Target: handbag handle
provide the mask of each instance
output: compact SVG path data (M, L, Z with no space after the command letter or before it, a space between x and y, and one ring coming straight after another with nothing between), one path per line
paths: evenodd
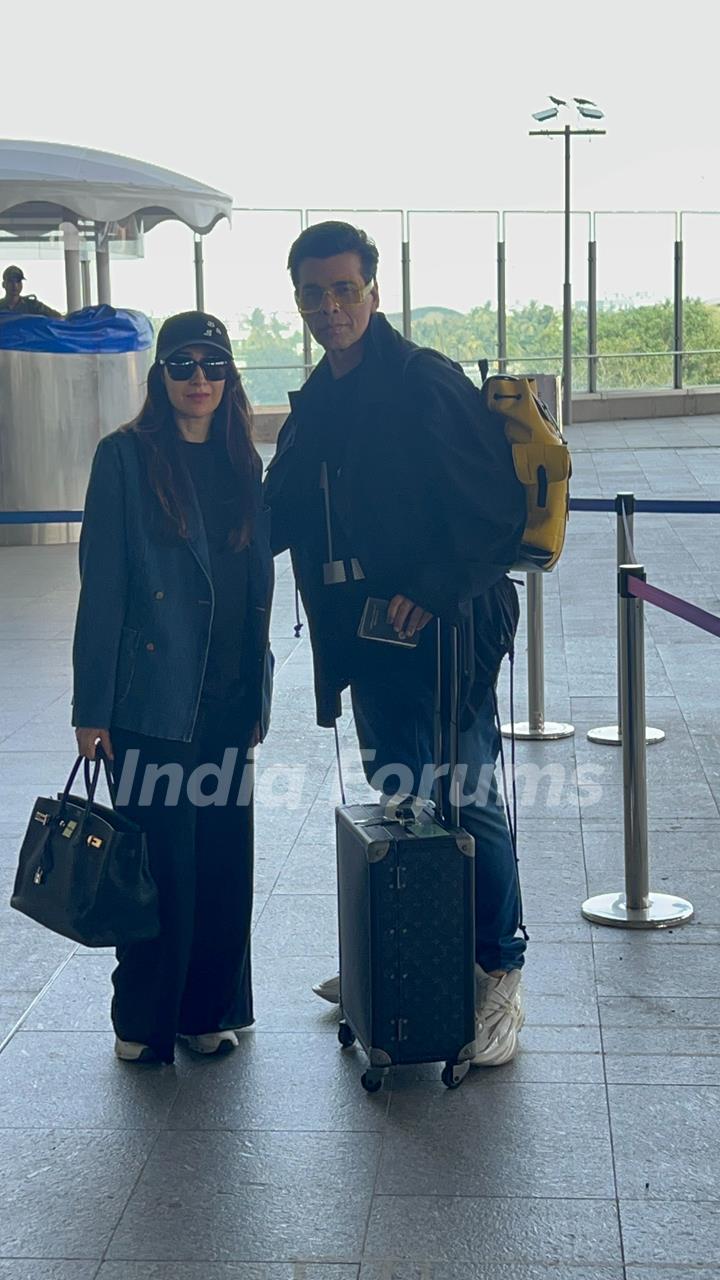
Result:
M63 792L55 821L58 827L64 819L66 806L70 791L81 764L84 759L84 773L87 795L87 802L76 833L75 838L80 839L82 835L93 804L98 781L101 762L96 751L92 777L90 777L89 761L81 755L78 756L70 774Z
M99 742L96 746L96 750L95 765L100 761L103 767L108 790L113 808L116 806L116 789L111 770L109 759ZM86 757L84 760L84 775L86 790L89 795L91 786L93 787L93 798L97 782L97 773L94 774L92 781L90 775L90 766L91 762Z

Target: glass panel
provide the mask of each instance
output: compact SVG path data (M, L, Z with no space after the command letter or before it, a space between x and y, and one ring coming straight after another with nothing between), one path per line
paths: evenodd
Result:
M459 211L447 212L417 211L409 215L412 334L413 342L440 350L454 360L469 362L468 372L477 371L476 363L479 358L495 359L497 351L497 216L494 212Z
M234 209L232 228L224 221L204 241L206 307L225 321L231 336L238 364L243 370L243 382L252 404L257 407L287 406L287 392L299 387L304 379L302 340L302 325L295 306L292 285L286 265L290 245L299 233L301 224L299 210L248 210Z
M720 213L688 213L683 215L684 267L684 347L689 353L683 360L683 381L686 386L720 385Z
M597 213L598 307L598 390L617 390L628 388L664 388L673 386L673 355L652 355L646 354L673 350L674 317L673 312L674 213Z
M512 211L506 215L506 275L508 371L514 373L537 373L561 374L563 342L564 215L561 211L532 212ZM573 390L578 392L587 390L587 313L588 279L587 256L588 214L577 210L571 214L571 278L573 286Z

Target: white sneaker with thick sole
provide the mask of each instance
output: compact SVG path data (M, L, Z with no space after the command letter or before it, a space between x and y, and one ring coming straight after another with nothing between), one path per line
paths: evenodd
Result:
M143 1063L157 1062L158 1058L153 1049L143 1043L124 1040L116 1036L114 1050L117 1057L124 1061Z
M518 1035L525 1022L521 983L521 969L512 970L499 977L493 977L476 964L476 1052L470 1063L476 1066L500 1066L512 1060L518 1051Z
M187 1035L179 1034L178 1039L182 1041L185 1046L194 1052L207 1055L228 1053L239 1046L238 1036L234 1030L224 1030L219 1032L196 1035Z
M340 982L339 975L336 975L313 986L312 990L316 995L332 1004L340 1004Z

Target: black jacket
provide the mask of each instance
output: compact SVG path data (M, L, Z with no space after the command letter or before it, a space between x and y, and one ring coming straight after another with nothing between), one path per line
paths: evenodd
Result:
M200 701L214 609L210 559L202 517L192 485L188 489L191 505L188 539L157 538L157 501L149 485L135 432L118 430L103 438L97 446L88 487L80 543L81 587L73 646L74 686L72 725L108 728L112 725L146 735L180 741L191 741ZM259 512L249 552L248 619L243 660L251 706L264 734L269 717L272 665L268 636L273 574L268 512Z
M366 575L369 593L389 598L399 592L437 615L460 622L462 657L461 705L465 724L496 675L517 626L517 596L505 574L517 557L526 517L525 494L515 473L501 421L487 414L479 392L460 367L439 354L406 341L379 312L372 317L366 337L353 422L335 495L348 539ZM309 621L313 645L318 723L331 724L340 712L339 697L343 684L336 659L332 621L326 606L327 590L317 585L316 552L308 543L308 513L317 502L320 455L315 422L328 372L325 359L300 391L290 395L291 413L281 430L276 453L265 480L265 501L272 511L271 543L275 554L290 547L296 576Z

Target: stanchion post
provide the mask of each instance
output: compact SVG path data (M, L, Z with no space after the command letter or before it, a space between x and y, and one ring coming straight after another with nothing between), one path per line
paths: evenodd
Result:
M615 503L616 519L616 551L618 573L621 566L631 563L635 556L633 543L634 529L635 495L629 492L621 492L616 495ZM623 708L623 693L622 689L623 673L621 658L622 635L620 598L618 596L617 611L617 681L618 717L617 724L602 726L589 730L587 734L588 740L597 744L618 746L622 744ZM653 745L664 741L665 733L660 729L646 726L646 745Z
M629 592L629 579L646 580L643 566L624 565L619 568L618 588L621 635L624 821L625 893L600 895L587 899L582 906L582 915L593 923L630 928L660 928L684 923L693 916L692 903L672 895L651 893L649 885L645 711L644 620L643 602Z
M567 723L545 721L544 694L544 614L542 572L528 571L526 575L528 680L528 721L514 725L506 724L501 727L502 736L525 740L555 740L573 736L575 727Z

